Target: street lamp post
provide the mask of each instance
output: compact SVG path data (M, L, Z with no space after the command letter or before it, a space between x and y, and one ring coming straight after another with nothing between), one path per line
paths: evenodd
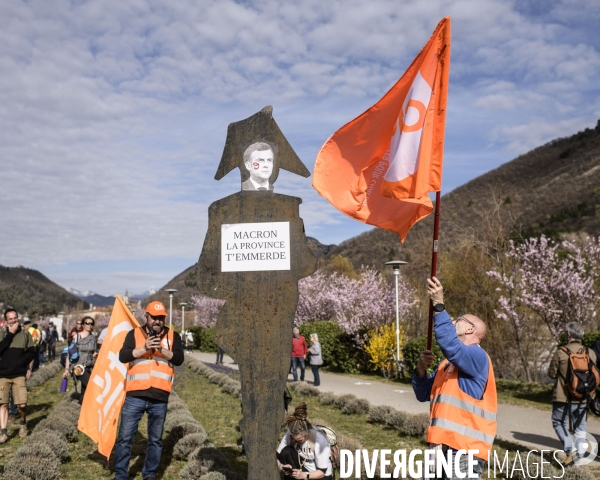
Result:
M181 333L183 337L184 332L184 328L185 310L185 306L188 304L185 302L181 302L180 305L182 309L182 324Z
M395 279L396 303L396 361L400 361L400 339L399 316L399 299L398 284L400 272L400 266L408 264L404 261L395 260L384 263L385 265L389 265L393 267Z
M170 329L172 329L172 308L173 294L178 291L175 289L168 289L165 291L169 293L170 305L169 315L170 325Z

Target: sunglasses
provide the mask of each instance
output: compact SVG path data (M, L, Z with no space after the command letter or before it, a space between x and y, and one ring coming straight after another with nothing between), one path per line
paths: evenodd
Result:
M458 322L463 321L467 322L469 324L474 327L476 325L467 319L463 317L461 317L453 321L453 323L455 326Z
M85 322L84 325L88 326L92 326L95 325L91 322Z

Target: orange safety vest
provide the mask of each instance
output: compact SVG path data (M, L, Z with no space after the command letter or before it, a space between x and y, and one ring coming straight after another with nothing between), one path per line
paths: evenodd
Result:
M125 387L126 392L133 391L146 390L152 387L169 392L171 391L174 377L174 368L171 362L165 359L161 352L150 350L141 357L136 359L129 363ZM141 327L134 330L135 342L135 348L140 348L145 344L147 336ZM172 350L174 337L173 331L169 330L167 334L161 340L162 348Z
M481 400L477 400L461 390L459 386L458 376L459 370L451 363L446 371L445 366L450 363L447 359L440 364L432 386L430 398L430 421L426 436L426 441L434 445L443 444L453 449L480 450L476 456L487 461L491 450L496 432L497 397L495 379L491 361L488 355L488 379Z

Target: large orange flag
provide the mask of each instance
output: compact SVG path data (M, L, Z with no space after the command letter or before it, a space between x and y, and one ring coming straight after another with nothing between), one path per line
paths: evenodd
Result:
M446 17L439 23L430 39L398 82L372 107L337 131L325 142L316 159L313 180L313 187L334 206L347 215L360 221L396 232L403 242L412 225L430 213L433 208L428 192L440 191L441 187L445 118L450 56L450 18Z
M118 295L117 295L109 323L107 333L98 356L96 363L92 371L90 379L84 398L78 424L78 429L92 439L98 446L98 451L108 459L115 443L118 420L125 396L124 386L128 366L119 361L119 351L123 345L126 334L131 330L140 326L138 322Z

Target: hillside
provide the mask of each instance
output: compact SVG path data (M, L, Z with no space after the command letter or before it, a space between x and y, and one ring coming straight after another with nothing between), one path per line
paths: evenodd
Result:
M593 235L600 235L600 120L594 129L587 129L570 137L554 140L472 180L441 197L440 253L453 248L463 240L475 241L487 229L504 228L507 234L528 237L543 233L555 238L569 232L583 232ZM309 247L318 258L326 260L336 255L347 257L357 269L362 265L373 265L379 268L387 261L394 259L407 260L410 264L403 268L409 273L422 277L429 271L433 214L413 227L404 245L394 233L376 228L345 241L338 245L325 245L308 236ZM186 285L186 280L196 267L193 265L170 281L145 301L158 300L168 303L169 297L165 290L172 287L178 290L174 297L174 306L181 301L189 302L196 289ZM492 219L494 210L501 222Z
M503 228L508 235L526 237L544 234L556 238L567 233L582 232L592 235L600 235L600 120L594 129L587 129L570 137L554 140L472 180L441 197L440 251L453 248L458 242L485 234L484 230ZM380 266L385 262L394 258L407 260L414 265L407 268L426 272L430 261L431 241L433 226L433 214L414 226L403 246L395 234L376 228L344 242L330 251L327 256L342 255L349 258L355 266L366 265ZM493 218L493 211L498 211L497 220Z
M67 312L72 309L90 308L87 302L82 301L66 290L50 280L38 271L20 266L16 267L8 267L0 266L0 301L6 309L9 305L18 310L20 314L27 313L31 316L41 314L56 314L61 311Z
M179 308L179 302L190 302L192 295L197 294L196 290L185 285L186 278L195 270L195 264L194 264L173 278L159 290L142 301L143 305L156 300L163 302L168 308L169 302L169 294L164 290L171 289L176 289L177 291L173 297L173 307Z

